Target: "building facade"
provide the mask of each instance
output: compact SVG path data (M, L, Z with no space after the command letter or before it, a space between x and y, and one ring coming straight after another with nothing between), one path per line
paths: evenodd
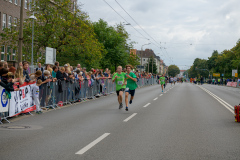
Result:
M21 0L0 0L0 32L1 32L6 28L10 28L18 23L20 19L20 14ZM15 60L16 55L16 50L13 49L9 46L2 45L1 48L1 61L6 60L4 61ZM33 0L23 0L24 7L24 11L23 17L24 19L28 18L27 12L30 11L31 11ZM75 9L75 5L77 4L77 0L72 0L73 5L72 8L73 12ZM54 4L54 1L51 2ZM1 36L0 38L1 40Z
M165 65L163 61L164 60L161 60L159 56L156 56L156 55L152 49L145 49L144 51L138 50L136 50L137 57L138 55L140 59L140 64L143 64L139 66L138 65L138 69L142 71L145 71L146 66L151 57L154 57L154 60L156 64L157 68L157 73L160 74L165 74L166 72L164 70ZM150 67L149 66L151 72L151 65Z

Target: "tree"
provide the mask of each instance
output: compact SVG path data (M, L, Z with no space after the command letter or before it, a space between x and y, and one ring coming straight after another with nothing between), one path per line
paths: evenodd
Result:
M89 20L89 16L79 10L78 6L73 13L71 9L72 4L71 0L55 0L54 3L49 0L37 0L35 7L33 4L33 10L37 19L35 22L34 31L34 62L37 62L40 57L43 63L45 59L44 55L46 47L51 47L57 49L57 60L62 64L71 62L71 65L75 65L78 63L82 63L82 66L86 66L89 70L92 67L99 67L100 65L99 60L104 56L105 52L103 44L99 42L94 31L93 25ZM26 19L24 24L23 37L23 55L25 55L25 60L30 61L31 55L31 50L32 20ZM3 40L7 39L9 36L3 39ZM17 40L12 44L16 44ZM31 15L30 11L28 14ZM15 33L18 35L18 32Z
M97 36L98 41L101 42L104 46L104 52L106 53L100 62L102 68L110 68L110 69L115 71L118 65L124 66L130 62L135 66L137 63L137 57L129 53L129 52L132 47L132 43L128 44L127 42L129 37L129 35L122 24L118 24L117 26L113 27L114 26L109 26L107 22L101 19L97 22L93 23L94 31ZM132 62L130 61L133 60Z
M152 55L149 59L149 60L150 61L146 64L144 65L146 65L145 70L147 73L148 71L148 64L149 63L149 72L152 73L157 74L157 68L156 63L153 56ZM153 63L153 67L152 69L152 65Z
M168 68L168 75L174 77L181 72L180 71L180 70L178 66L174 65L170 65Z

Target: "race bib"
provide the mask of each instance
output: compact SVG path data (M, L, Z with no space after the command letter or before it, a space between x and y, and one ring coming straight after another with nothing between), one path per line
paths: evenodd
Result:
M123 81L118 81L118 85L122 85L123 83Z
M126 88L125 91L129 91L129 88Z

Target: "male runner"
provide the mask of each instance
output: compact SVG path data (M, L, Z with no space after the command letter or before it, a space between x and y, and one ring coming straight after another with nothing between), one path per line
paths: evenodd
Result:
M113 76L113 80L112 81L116 83L116 91L118 99L119 105L119 109L122 109L123 105L122 102L123 96L124 90L125 92L126 85L124 84L125 78L125 73L122 72L122 66L118 66L117 69L117 74L116 72Z
M162 75L159 80L160 80L162 91L163 93L163 89L165 82L165 77Z
M174 80L173 77L170 78L171 85L171 87Z
M132 104L132 102L134 98L135 92L136 87L137 89L137 76L132 72L131 71L133 67L131 65L127 65L126 68L126 72L127 72L125 76L125 80L124 84L126 84L127 81L127 83L125 93L125 99L126 107L126 111L128 111L128 96L130 93L131 97L129 103L130 104Z
M164 90L167 84L168 82L169 84L169 79L165 74L165 79Z
M174 86L177 81L177 77L174 77Z

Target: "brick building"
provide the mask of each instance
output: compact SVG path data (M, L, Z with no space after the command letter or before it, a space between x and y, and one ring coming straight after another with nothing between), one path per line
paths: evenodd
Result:
M11 28L11 26L16 25L20 18L20 14L21 0L0 0L0 31L1 33L3 29L8 27ZM10 46L1 46L1 61L5 60L9 61L10 60L15 60L16 49L15 51L13 48L12 50ZM24 2L24 16L23 14L24 19L28 18L27 13L27 12L31 10L32 5L31 5L34 0L23 0ZM72 0L73 2L73 6L72 8L74 11L77 0ZM54 0L52 2L54 5ZM4 56L7 55L7 57Z

